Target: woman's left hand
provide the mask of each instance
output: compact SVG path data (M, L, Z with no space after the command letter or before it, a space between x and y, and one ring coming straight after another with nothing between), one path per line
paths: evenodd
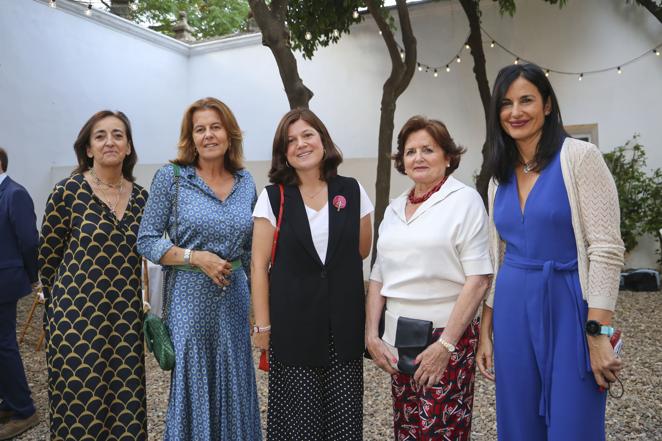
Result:
M617 373L624 367L621 359L615 356L614 352L608 337L603 335L595 337L587 336L591 367L597 384L606 390L609 386L609 383L615 382Z
M451 357L451 353L440 344L435 342L431 344L421 353L416 358L415 363L419 365L414 375L414 379L416 383L422 386L431 387L439 383Z

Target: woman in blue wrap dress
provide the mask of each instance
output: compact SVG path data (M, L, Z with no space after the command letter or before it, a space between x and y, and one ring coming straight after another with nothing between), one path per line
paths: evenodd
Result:
M620 235L618 199L614 183L600 152L594 145L568 137L564 130L556 97L543 71L537 65L510 65L501 70L495 82L488 125L489 167L493 178L488 193L492 251L498 273L484 308L477 364L485 377L496 381L497 429L499 441L604 441L606 389L615 380L623 364L615 355L609 340L624 250Z
M177 159L157 171L151 187L153 192L146 206L138 237L138 251L150 260L167 268L166 278L168 311L167 322L175 348L176 362L172 375L164 439L173 441L200 440L261 440L259 413L249 331L249 288L248 283L252 230L252 210L256 200L255 184L251 176L242 166L241 132L230 109L216 98L205 98L193 103L184 115Z

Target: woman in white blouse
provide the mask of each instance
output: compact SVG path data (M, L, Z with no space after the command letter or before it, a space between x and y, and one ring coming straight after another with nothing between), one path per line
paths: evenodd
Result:
M481 199L477 192L449 175L457 168L465 149L455 145L444 123L415 115L407 121L398 136L398 147L394 157L396 169L413 180L413 187L391 202L380 225L376 261L371 274L367 300L365 337L368 349L375 364L391 375L394 410L394 433L396 439L468 440L471 432L471 415L475 369L475 352L479 335L476 311L486 291L492 268L488 249L487 216ZM415 358L416 370L413 376L398 371L398 351L386 344L379 334L379 323L385 304L387 331L394 318L409 318L433 322L432 343Z
M372 234L370 217L373 207L361 185L354 179L336 175L342 157L321 120L309 109L294 109L281 119L274 138L272 162L269 178L273 185L267 186L259 197L255 207L251 275L255 321L254 345L270 352L267 440L362 440L364 327L365 319L362 261L369 254ZM270 268L273 243L279 216L281 221L274 258Z

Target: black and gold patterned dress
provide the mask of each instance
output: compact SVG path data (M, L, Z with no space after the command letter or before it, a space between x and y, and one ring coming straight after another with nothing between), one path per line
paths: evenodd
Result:
M39 264L46 299L45 320L49 385L50 440L147 440L144 349L142 327L141 260L136 249L136 238L147 195L143 188L135 184L124 217L119 221L108 207L97 198L82 175L76 174L56 185L48 200L41 233Z

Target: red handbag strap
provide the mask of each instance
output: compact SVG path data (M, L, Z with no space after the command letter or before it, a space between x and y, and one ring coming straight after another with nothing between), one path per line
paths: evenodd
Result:
M281 226L282 217L284 202L284 188L283 184L279 184L280 197L280 201L279 210L276 228L274 234L273 242L272 246L270 266L273 266L275 257L280 228Z

